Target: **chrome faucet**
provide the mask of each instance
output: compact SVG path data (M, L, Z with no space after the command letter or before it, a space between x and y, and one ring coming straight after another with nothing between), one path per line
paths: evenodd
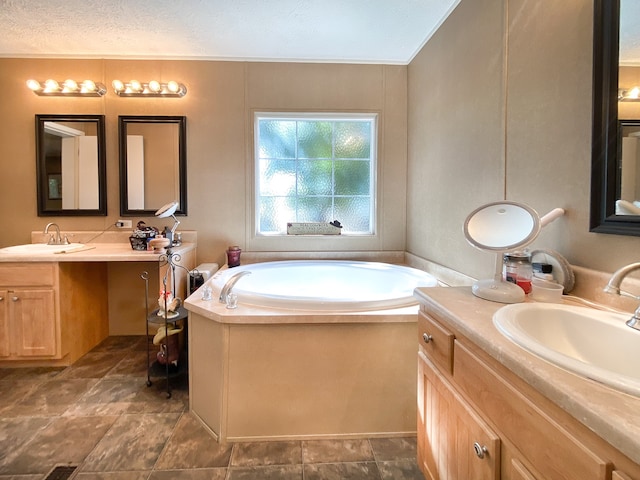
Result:
M55 223L52 222L47 224L44 230L44 234L49 234L49 228L54 227L56 231L55 235L51 233L48 242L49 245L66 245L70 243L66 235L63 240L61 237L59 226Z
M640 262L627 265L617 270L612 276L604 289L604 292L632 298L636 300L640 300L640 296L634 295L621 289L620 287L623 280L627 275L636 270L640 270ZM640 306L638 306L633 315L626 323L626 325L637 330L640 330Z
M219 297L219 303L227 303L227 298L232 289L237 282L240 278L246 275L251 274L251 271L247 270L242 271L238 272L230 277L226 282L221 290Z

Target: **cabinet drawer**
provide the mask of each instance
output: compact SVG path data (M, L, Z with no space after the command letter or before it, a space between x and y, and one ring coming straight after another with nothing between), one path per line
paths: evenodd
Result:
M438 323L420 310L418 321L418 331L419 343L428 358L429 358L440 368L445 372L451 374L453 370L453 355L454 335L443 327Z
M458 341L455 341L454 379L461 389L496 426L500 432L522 451L526 451L527 460L536 467L544 478L563 480L605 480L610 475L611 465L592 452L531 402L510 384L501 378L479 358Z
M633 480L631 477L624 473L617 470L612 473L612 480Z
M55 277L55 271L56 265L53 263L8 263L6 264L0 264L0 286L7 287L40 286L50 286L54 285Z

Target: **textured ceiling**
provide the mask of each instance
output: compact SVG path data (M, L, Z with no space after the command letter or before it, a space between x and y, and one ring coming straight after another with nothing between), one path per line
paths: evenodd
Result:
M134 0L0 0L0 57L43 57L208 59L374 63L407 64L461 0Z

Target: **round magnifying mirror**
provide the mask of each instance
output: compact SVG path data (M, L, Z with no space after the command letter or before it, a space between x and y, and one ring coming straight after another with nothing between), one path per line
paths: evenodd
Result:
M465 236L470 243L480 249L496 251L507 251L527 245L535 239L539 233L541 228L539 215L535 211L526 205L506 201L504 202L496 202L482 206L472 212L465 221L464 230Z
M491 203L480 207L472 212L467 218L464 225L465 236L470 243L479 249L497 252L496 267L494 278L486 280L479 280L472 286L472 293L481 298L502 303L518 303L524 301L524 291L517 285L502 280L502 253L526 246L534 240L540 232L541 226L540 218L536 211L525 205L513 202L504 201Z
M165 218L170 216L174 214L178 206L178 202L177 201L173 201L163 206L155 212L155 216L159 218Z

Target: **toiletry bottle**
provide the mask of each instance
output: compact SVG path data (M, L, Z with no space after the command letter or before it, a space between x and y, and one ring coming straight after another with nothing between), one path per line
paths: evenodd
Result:
M504 253L504 261L503 276L505 281L514 283L521 287L526 294L530 293L532 288L531 285L533 272L529 254L525 252Z
M163 233L164 237L168 239L171 247L171 245L173 241L173 235L170 228L167 226L165 226L164 229Z

